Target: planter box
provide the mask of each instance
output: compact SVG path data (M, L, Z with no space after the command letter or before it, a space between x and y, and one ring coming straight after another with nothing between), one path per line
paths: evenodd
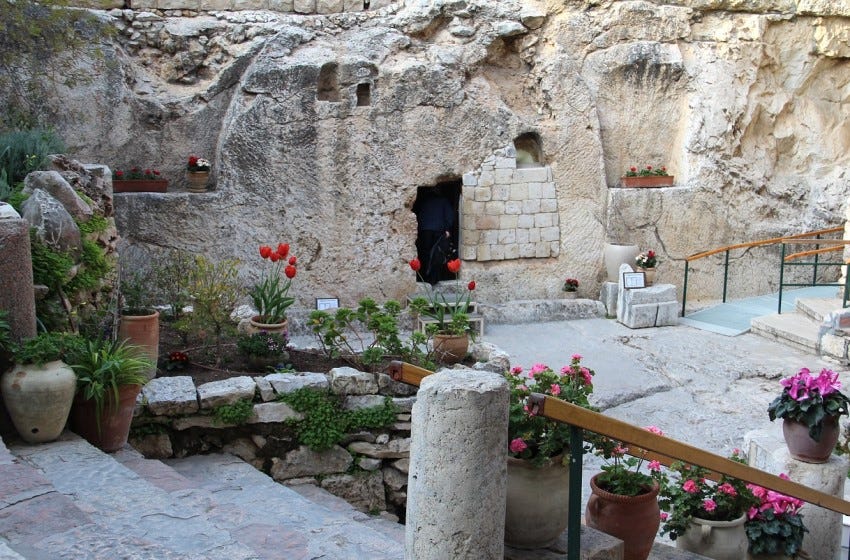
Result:
M675 176L669 175L664 176L654 175L649 176L645 176L621 177L621 186L628 188L649 188L668 187L673 186Z
M140 192L155 192L164 193L167 189L168 181L164 179L160 180L141 180L113 180L113 193Z

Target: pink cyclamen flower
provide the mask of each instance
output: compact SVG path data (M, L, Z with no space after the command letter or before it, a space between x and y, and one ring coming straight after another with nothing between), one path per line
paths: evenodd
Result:
M661 470L661 464L658 460L654 460L649 462L647 468L651 471L656 472Z
M697 493L698 489L697 484L693 480L689 479L682 485L682 489L686 492L691 493Z
M561 392L561 388L559 384L555 383L553 383L550 387L550 391L553 396L558 396Z
M536 363L538 364L534 364L529 372L529 377L533 377L536 374L546 370L549 369L547 365L540 363Z
M737 491L732 485L728 483L724 483L718 487L718 491L726 494L732 496L737 496Z
M711 512L715 510L717 506L716 505L715 501L711 499L705 499L703 502L703 509L708 512Z
M838 378L838 374L830 370L824 368L816 379L815 378L812 384L813 388L818 390L821 396L825 396L840 390L841 384Z
M647 426L646 429L647 430L654 434L662 436L664 435L661 429L655 426Z
M662 512L661 511L660 516L661 521L665 521L668 519L669 515L667 512Z
M528 448L528 446L522 438L516 438L510 442L509 446L509 450L513 453L520 453Z

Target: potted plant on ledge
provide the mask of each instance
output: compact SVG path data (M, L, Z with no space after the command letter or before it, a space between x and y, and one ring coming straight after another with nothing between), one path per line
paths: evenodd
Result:
M155 192L164 193L167 189L168 181L162 177L158 170L149 168L143 170L138 167L133 167L128 171L116 170L112 172L113 193Z
M431 285L428 299L419 296L411 301L411 308L417 313L434 320L426 326L426 332L433 336L433 351L438 361L445 364L452 364L460 362L466 356L471 338L469 310L472 292L477 288L474 280L468 282L465 292L461 290L459 277L456 276L454 291L454 301L448 301L443 293L437 291ZM446 263L447 270L457 276L461 267L461 259L453 259ZM421 263L417 257L408 262L410 266L424 282L419 274Z
M840 436L839 417L848 414L848 397L841 392L841 385L837 373L824 368L816 378L808 368L802 368L796 375L779 381L783 388L781 395L775 398L768 407L770 421L783 418L783 434L790 454L796 459L811 463L823 463L828 461Z
M202 193L207 191L207 187L209 180L211 165L209 161L194 155L188 157L187 168L187 176L189 184L188 191L194 193Z
M759 500L759 504L751 508L748 513L745 528L749 543L748 560L788 560L796 558L801 551L805 533L808 532L803 522L803 516L799 513L805 502L800 500L751 484L747 486ZM780 477L788 479L787 475L780 474Z
M569 365L556 372L544 364L535 364L526 375L521 367L515 367L505 374L510 390L508 430L507 498L505 522L505 543L511 546L524 549L542 548L551 545L566 528L568 516L570 427L566 424L535 415L529 408L526 401L532 393L543 393L592 410L588 399L593 391L592 379L594 372L581 364L581 355L574 354Z
M659 461L648 461L647 466L649 474L640 473L640 469L645 461L645 450L640 457L632 456L626 457L626 449L621 443L605 438L595 444L596 453L606 459L606 464L601 467L602 471L590 480L592 494L588 501L585 514L586 525L621 539L624 543L624 560L646 560L650 553L660 524L660 509L657 501L661 483L667 482ZM663 435L660 429L651 426L646 429L658 435Z
M638 168L633 166L626 172L625 176L621 177L621 187L627 187L650 188L665 187L669 187L673 185L674 181L674 176L668 174L665 166L654 168L651 166L647 166L639 170Z
M574 278L566 278L563 285L562 290L566 299L574 299L577 297L577 293L579 286L579 281Z
M656 276L656 268L658 260L656 252L652 250L648 250L638 254L635 260L635 264L639 272L643 272L645 276L645 283L647 287L653 284Z

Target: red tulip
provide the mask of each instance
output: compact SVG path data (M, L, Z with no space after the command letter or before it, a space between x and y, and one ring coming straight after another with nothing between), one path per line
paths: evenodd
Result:
M153 170L153 174L156 176L159 176L160 175L160 171L156 170Z
M419 259L415 258L408 262L410 267L413 271L417 272L419 271L421 267L421 263Z
M631 172L637 172L637 168L633 166L630 169Z
M120 178L123 177L124 173L123 171L119 170L118 169L115 173L116 177Z
M272 252L271 248L269 246L261 245L259 249L260 256L264 259L265 259L269 258Z
M652 166L649 165L645 168L648 170L652 170Z
M291 279L295 277L296 275L296 267L292 265L288 265L290 266L285 267L284 272L287 277L287 278Z
M149 169L147 169L143 172L148 175L152 174L151 173L151 170Z
M279 260L280 260L280 257L278 253L276 252L272 252L269 257L272 262L275 263Z
M290 247L289 244L286 244L282 243L278 245L277 251L280 256L280 258L284 259L288 255Z
M447 267L450 272L454 274L458 273L461 267L461 263L460 259L456 259L452 260L447 263Z
M288 262L290 266L291 265L295 265L297 261L297 259L294 255L290 257Z
M476 284L474 280L468 283L468 290L471 291L475 290L476 286Z

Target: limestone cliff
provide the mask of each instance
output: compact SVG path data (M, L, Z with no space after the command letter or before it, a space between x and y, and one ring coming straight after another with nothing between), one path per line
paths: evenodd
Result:
M601 246L607 241L636 243L660 253L659 281L681 284L684 256L712 247L842 224L848 191L845 169L850 138L850 6L825 0L576 1L407 0L364 12L306 16L263 11L204 12L117 10L102 12L120 31L111 55L120 64L85 89L70 91L62 103L85 115L59 124L76 158L121 167L140 165L161 167L177 187L163 195L116 195L116 219L126 243L125 260L140 261L177 246L215 258L240 257L246 279L255 277L256 245L290 241L302 264L294 290L305 307L316 297L337 296L348 306L361 297L402 298L415 288L406 262L415 255L417 187L459 181L463 278L476 278L480 300L492 302L556 296L566 276L580 279L583 293L594 298L604 274ZM769 290L778 276L776 251L753 251L733 256L735 295ZM676 177L675 188L619 189L619 178L630 166L664 165ZM208 194L190 195L182 190L184 158L193 152L213 160L214 187ZM718 261L699 262L688 298L719 296ZM516 140L529 139L536 151L529 171L521 157L528 151Z

